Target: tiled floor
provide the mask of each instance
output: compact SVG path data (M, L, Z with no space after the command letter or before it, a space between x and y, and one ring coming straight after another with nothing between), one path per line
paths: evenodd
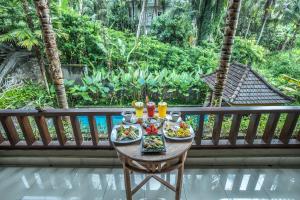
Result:
M125 200L124 181L122 170L117 168L33 168L0 167L0 199L3 200ZM185 169L182 197L181 198L185 200L261 200L296 200L300 199L300 169L254 168L240 169L218 168L214 169L210 168L200 169ZM174 199L174 193L152 178L141 190L134 195L134 199L161 200L170 200ZM160 176L175 185L175 173L163 174ZM132 184L136 185L142 180L143 175L137 174L132 175Z

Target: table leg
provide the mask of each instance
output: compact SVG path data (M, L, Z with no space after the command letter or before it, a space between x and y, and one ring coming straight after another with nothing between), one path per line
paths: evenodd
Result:
M131 184L130 179L130 172L128 168L124 165L123 166L124 173L125 187L127 200L132 200Z
M176 195L175 199L178 200L180 200L181 193L182 187L183 176L184 170L184 165L187 153L186 152L180 157L179 161L181 162L180 168L179 166L177 175L176 190Z
M182 182L184 169L184 165L182 164L178 169L177 177L176 188L176 195L175 199L178 200L180 200L182 186Z

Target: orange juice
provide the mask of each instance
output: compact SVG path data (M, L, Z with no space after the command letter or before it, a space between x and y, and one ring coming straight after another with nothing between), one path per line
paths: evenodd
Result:
M138 118L142 118L143 116L144 107L144 103L142 102L136 102L134 105L137 119Z
M167 103L165 102L159 102L158 105L158 114L160 118L165 118L166 117L167 109Z

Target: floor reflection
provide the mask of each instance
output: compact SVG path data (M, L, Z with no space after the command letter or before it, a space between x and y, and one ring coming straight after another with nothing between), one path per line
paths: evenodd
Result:
M0 199L7 200L33 200L37 199L41 200L84 199L93 199L97 200L104 199L125 199L124 177L121 169L91 169L52 168L0 168ZM271 169L186 169L183 181L182 199L199 199L200 196L204 199L234 200L259 199L279 199L283 200L300 199L300 169ZM148 183L144 185L134 199L173 199L174 193L152 178ZM160 177L174 185L176 182L176 172L165 174L161 174ZM132 174L131 179L133 186L137 185L143 180L145 176L141 174Z

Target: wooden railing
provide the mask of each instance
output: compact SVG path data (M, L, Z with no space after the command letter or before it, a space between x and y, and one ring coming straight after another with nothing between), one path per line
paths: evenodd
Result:
M267 107L224 107L220 108L200 107L171 107L168 111L181 111L183 119L188 120L194 119L195 138L193 148L271 148L285 148L289 147L294 148L300 148L300 126L299 122L300 106L271 106ZM91 149L112 148L111 142L107 139L99 139L99 131L96 121L96 116L102 116L106 118L106 124L107 138L110 138L110 134L113 125L112 120L113 116L119 115L123 110L133 110L128 108L110 108L68 109L56 109L46 110L41 112L36 110L0 110L0 116L2 128L0 130L0 149ZM89 132L83 135L80 122L78 116L87 116L88 122ZM49 123L49 118L52 121L53 129L51 133ZM241 124L246 127L241 134ZM65 123L69 124L69 130L66 130ZM66 136L66 132L72 135L72 138ZM257 134L259 129L262 129L261 135ZM84 140L86 134L90 140ZM227 127L222 127L226 121Z

